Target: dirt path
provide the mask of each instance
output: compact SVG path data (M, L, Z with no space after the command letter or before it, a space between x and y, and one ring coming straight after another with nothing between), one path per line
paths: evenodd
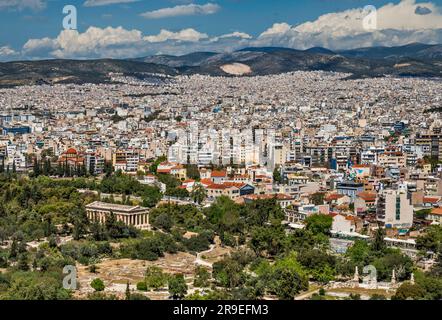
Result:
M215 246L217 245L213 244L211 246L210 244L210 249L199 253L198 252L197 257L195 260L195 264L201 266L212 268L213 265L214 264L203 260L202 257L202 256L211 252L217 247Z
M314 290L313 290L302 294L298 296L296 296L294 300L305 300L311 297L313 294L318 293L319 293L319 288Z

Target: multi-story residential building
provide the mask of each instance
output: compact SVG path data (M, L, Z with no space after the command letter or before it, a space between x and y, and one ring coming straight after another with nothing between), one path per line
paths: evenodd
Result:
M338 183L336 188L338 193L340 194L349 196L351 198L352 202L356 199L357 194L363 191L364 191L364 184L362 183L351 181L346 181Z
M413 224L413 207L410 200L408 197L406 192L397 190L391 190L387 189L380 193L377 203L377 219L385 224L386 228L410 228Z

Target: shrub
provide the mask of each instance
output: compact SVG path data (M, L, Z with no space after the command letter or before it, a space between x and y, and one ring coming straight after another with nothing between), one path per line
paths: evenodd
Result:
M98 278L96 278L91 282L90 286L97 292L103 291L105 288L105 286L102 280Z
M142 291L147 291L148 287L147 289L147 285L145 281L140 281L142 282L138 282L136 286L137 288L137 290Z

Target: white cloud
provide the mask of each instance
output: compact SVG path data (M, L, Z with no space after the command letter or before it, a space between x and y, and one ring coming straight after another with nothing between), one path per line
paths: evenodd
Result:
M88 58L124 58L156 53L167 47L169 48L169 52L173 51L175 47L192 47L188 44L196 43L208 39L208 35L197 31L193 29L185 29L175 32L163 30L157 35L144 36L140 30L127 30L121 27L114 28L110 27L105 28L89 27L85 32L81 33L76 30L64 30L55 38L29 39L23 47L22 52L23 57L41 58L46 57L83 59Z
M45 8L47 3L43 0L0 0L0 10L6 9L21 10L25 9L40 10Z
M174 32L162 29L158 35L148 36L144 37L144 40L151 42L163 42L171 40L179 41L196 42L208 38L208 35L204 33L201 33L191 28L189 28L176 32Z
M402 30L433 29L438 28L442 28L442 15L438 12L438 8L433 3L421 3L417 5L414 0L404 0L397 4L390 3L382 7L377 10L377 30L385 30L389 29ZM312 22L307 22L302 24L295 28L296 31L304 33L320 33L325 32L338 36L362 33L366 32L362 22L367 13L363 8L358 8L336 13L331 13L321 16L316 20ZM432 12L426 15L416 14L417 7L430 9Z
M246 40L252 39L252 36L246 33L242 32L235 31L235 32L215 37L209 40L213 42L214 42L218 41L222 39L248 39Z
M17 52L9 46L3 46L1 47L0 48L0 59L10 58L11 57L16 56L20 53Z
M127 3L131 3L139 1L140 0L86 0L84 4L82 4L86 7L90 7L103 6L115 4Z
M56 39L47 38L39 39L31 39L24 45L23 50L25 55L40 55L44 53L57 58L86 58L109 57L113 58L125 56L129 56L134 53L142 45L143 41L141 32L137 30L126 30L121 27L116 28L108 27L103 29L95 27L90 27L83 34L75 30L63 30Z
M44 37L46 38L36 39L31 39L26 42L23 47L23 51L27 54L35 54L42 50L45 52L49 49L53 50L57 48L58 47L57 42L55 39L50 39L52 38Z
M285 33L289 31L291 28L291 26L289 24L285 23L274 23L272 27L263 32L259 37L265 37L272 36Z
M160 9L143 13L142 12L141 16L148 19L157 19L164 18L181 16L202 15L209 15L218 12L221 8L218 4L208 3L204 5L191 4L185 5L180 5L173 7Z
M301 49L305 49L315 46L321 46L331 49L342 49L380 45L403 45L413 42L442 43L442 16L438 8L431 2L416 4L415 0L404 0L397 4L389 4L377 9L377 29L371 33L363 28L363 19L367 16L367 12L360 8L347 10L335 13L329 13L321 16L314 21L304 23L294 28L285 23L277 24L260 35L258 39L254 41L254 45L262 45L283 46ZM424 9L425 15L420 14Z

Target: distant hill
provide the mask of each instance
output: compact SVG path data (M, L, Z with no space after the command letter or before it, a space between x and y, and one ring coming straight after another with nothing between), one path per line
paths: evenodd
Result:
M178 74L176 70L167 66L133 61L105 59L95 60L62 60L57 60L23 61L0 63L0 86L4 87L11 86L20 85L64 83L75 83L79 84L86 83L102 83L110 81L108 73L121 73L130 76L141 76L145 73L154 73L172 75Z
M408 58L429 59L442 58L442 45L430 45L418 43L413 43L404 46L392 47L376 47L360 48L351 50L339 51L338 53L344 56L349 57L363 58L374 59L398 59L407 57Z
M236 51L239 52L255 52L274 53L279 53L283 52L290 53L298 52L302 52L302 50L298 50L290 48L278 47L249 47Z
M189 66L197 66L209 58L213 56L217 55L217 53L209 52L197 52L181 56L163 55L158 55L139 58L133 59L133 61L144 62L149 63L166 65L174 68L178 67Z
M266 48L247 48L231 53L217 54L201 62L200 66L187 66L178 68L180 73L189 74L197 73L211 75L226 75L222 68L223 65L236 63L244 64L250 67L251 71L248 75L261 75L276 74L295 71L315 71L319 70L352 73L354 78L373 77L381 77L385 75L424 77L440 77L442 74L442 65L439 60L427 59L423 60L414 58L402 57L396 59L376 58L365 56L348 56L323 48L314 48L302 51L298 50L283 48Z
M0 63L0 87L9 86L46 83L102 83L109 82L109 72L120 73L130 76L144 77L148 73L173 75L186 74L201 74L217 76L247 76L276 74L297 71L313 71L318 70L350 73L352 78L377 77L388 75L414 77L442 77L442 45L430 45L415 43L404 46L396 47L380 47L362 48L335 52L325 48L317 47L306 50L297 50L288 48L272 47L257 47L245 48L231 53L197 52L181 56L160 55L124 60L101 59L97 60L58 60L24 61Z
M323 54L332 55L336 54L335 52L325 48L321 47L315 47L305 50L305 52L314 53Z

